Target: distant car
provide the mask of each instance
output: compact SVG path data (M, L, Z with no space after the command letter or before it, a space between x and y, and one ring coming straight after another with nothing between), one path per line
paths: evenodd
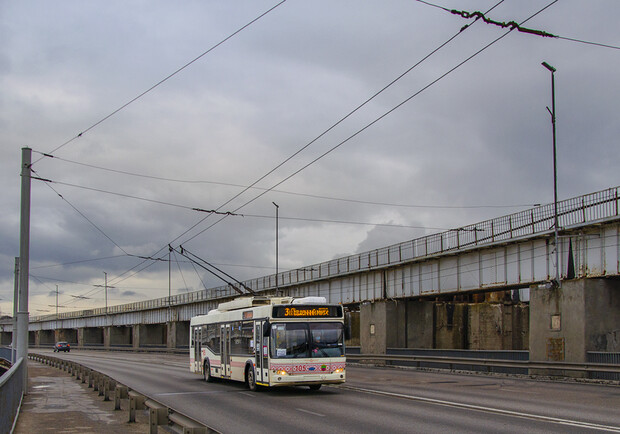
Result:
M70 345L66 342L57 342L54 347L54 352L59 352L61 351L70 352Z

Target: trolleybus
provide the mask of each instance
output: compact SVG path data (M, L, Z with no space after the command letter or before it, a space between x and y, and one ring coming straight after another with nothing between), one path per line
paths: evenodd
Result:
M258 386L307 386L316 391L324 384L344 383L346 378L345 334L343 306L334 304L327 304L324 297L308 297L297 299L290 297L268 297L254 296L238 298L232 301L223 303L207 314L193 317L190 323L190 371L201 374L208 383L216 378L244 381L250 390L256 390Z

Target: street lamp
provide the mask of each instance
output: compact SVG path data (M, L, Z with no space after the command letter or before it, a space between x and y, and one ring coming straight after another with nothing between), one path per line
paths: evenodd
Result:
M553 168L554 190L554 225L555 245L556 267L556 283L557 287L561 287L560 276L558 229L558 220L557 197L557 172L556 149L556 121L555 98L554 73L556 72L556 68L543 61L541 65L551 72L552 102L552 109L547 108L547 109L551 115L553 136Z
M278 244L279 244L278 235L279 231L278 230L278 224L279 216L278 218L279 210L279 205L278 205L274 202L272 202L273 204L276 208L276 249L275 253L276 257L276 273L275 277L276 281L276 294L277 296L278 286L278 281L279 263L278 257L279 259Z

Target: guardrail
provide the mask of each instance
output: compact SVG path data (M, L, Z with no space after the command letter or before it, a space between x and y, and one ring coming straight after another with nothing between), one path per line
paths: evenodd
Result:
M543 361L537 362L526 360L505 360L477 358L434 356L404 355L349 354L348 354L347 361L356 360L362 362L378 362L389 365L413 366L419 368L423 367L422 363L447 366L448 370L459 370L461 366L475 366L485 368L487 372L498 372L497 368L510 368L527 369L530 375L564 376L566 371L585 373L603 373L620 375L620 365L597 363L583 363L551 362Z
M55 367L66 372L82 382L102 396L104 401L110 401L113 395L114 401L114 410L123 410L123 403L128 412L128 422L136 422L136 415L138 411L149 409L149 425L151 434L157 434L159 426L165 426L174 431L179 431L185 434L198 434L217 433L219 432L149 397L118 382L112 378L102 373L75 362L45 355L30 353L29 358L38 362ZM4 430L0 429L0 432L11 432Z
M9 433L13 432L23 397L24 393L23 387L24 383L24 359L20 358L11 368L0 377L0 433Z

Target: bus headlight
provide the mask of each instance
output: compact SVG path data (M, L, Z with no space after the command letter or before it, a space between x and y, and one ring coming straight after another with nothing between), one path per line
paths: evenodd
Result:
M332 372L335 374L344 372L345 369L343 368L339 368L334 371Z
M279 375L286 376L287 374L288 373L284 370L278 370L274 373L276 373L276 375Z

